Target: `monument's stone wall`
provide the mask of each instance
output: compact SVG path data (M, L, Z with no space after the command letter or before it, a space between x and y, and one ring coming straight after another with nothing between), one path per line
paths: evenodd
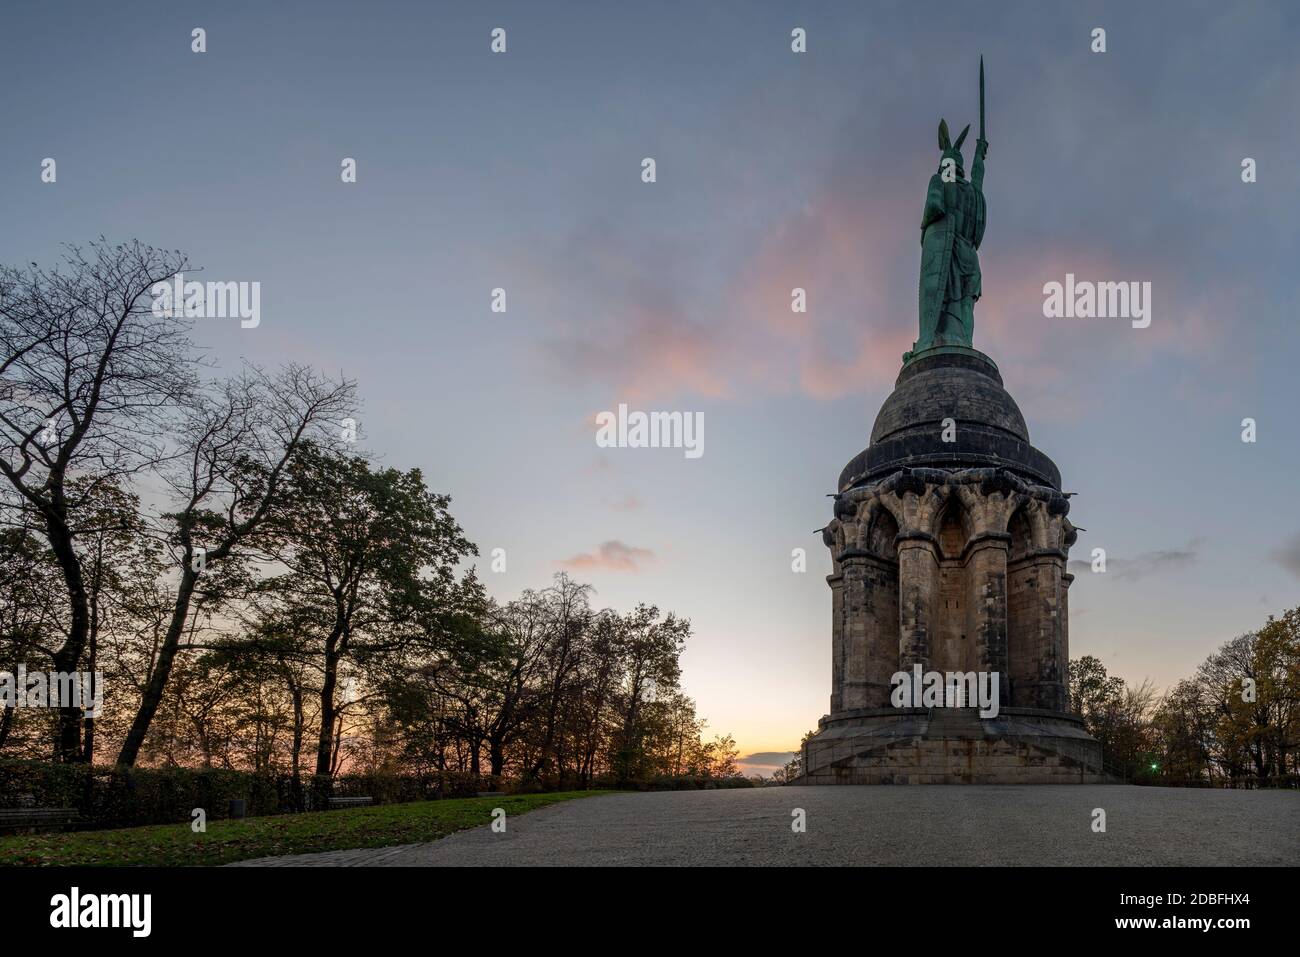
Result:
M867 555L848 556L840 563L840 572L829 577L833 596L833 710L869 707L888 696L893 669L890 665L897 647L899 598L897 563Z
M1064 609L1068 547L1076 534L1065 515L1069 504L1057 490L1027 483L1003 469L958 470L908 469L881 482L842 493L824 537L832 552L835 570L828 580L833 594L833 654L831 714L850 708L889 706L890 675L919 663L924 671L997 671L1004 704L1064 710L1068 634Z
M973 350L948 346L917 355L904 367L872 430L872 444L846 467L824 539L832 554L832 678L830 712L804 752L805 783L1000 780L1020 782L1074 780L1101 773L1097 745L1068 714L1068 552L1076 537L1055 465L1029 443L1027 427L990 359ZM891 706L892 676L919 665L923 671L996 673L1000 707L1032 711L1038 717L1012 724L945 717L908 718Z

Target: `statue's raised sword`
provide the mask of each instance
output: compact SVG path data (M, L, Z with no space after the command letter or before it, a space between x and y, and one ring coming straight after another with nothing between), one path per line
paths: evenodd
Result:
M983 58L981 54L980 63L979 88L980 106L980 131L979 138L987 143L985 132L985 91Z

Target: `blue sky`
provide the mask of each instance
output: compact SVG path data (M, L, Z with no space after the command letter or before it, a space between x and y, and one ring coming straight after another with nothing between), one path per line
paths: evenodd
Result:
M615 608L650 600L693 620L684 681L714 731L735 733L743 752L789 750L827 708L830 671L829 559L818 537L840 467L861 449L915 330L919 221L940 116L956 130L977 120L978 55L988 66L988 229L981 252L985 295L976 310L975 345L996 359L1038 445L1059 464L1081 534L1074 558L1104 546L1113 570L1079 575L1071 594L1071 655L1096 654L1126 679L1173 683L1219 644L1294 603L1300 590L1300 521L1290 503L1300 459L1296 406L1300 92L1300 11L1288 4L664 4L183 3L8 3L0 17L2 262L54 261L61 243L104 236L185 250L208 279L262 282L262 325L204 320L196 334L223 368L298 359L359 380L365 444L391 465L421 467L482 551L481 575L499 598L542 585L567 561ZM1041 286L1069 272L1093 280L1152 282L1153 325L1043 319ZM670 449L597 449L591 417L618 404L704 413L706 454L697 460ZM809 313L790 313L791 287L808 289ZM358 160L358 183L340 183L342 157ZM808 53L790 52L791 28L808 30ZM507 29L507 54L489 52L492 28ZM794 547L809 549L807 574L789 570ZM493 547L507 549L507 572L487 570ZM507 289L507 313L488 310L493 287ZM1245 416L1258 420L1258 443L1239 441ZM190 52L192 28L206 28L208 53ZM56 184L39 181L42 158L58 161ZM1257 160L1258 183L1241 183L1242 158ZM1094 27L1107 30L1107 53L1089 51ZM640 182L645 156L656 158L658 182Z

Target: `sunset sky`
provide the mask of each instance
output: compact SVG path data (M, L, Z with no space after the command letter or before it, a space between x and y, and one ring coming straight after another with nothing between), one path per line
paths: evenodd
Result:
M831 562L819 539L840 468L860 451L915 333L919 224L941 116L956 130L978 122L977 64L984 54L988 80L987 228L974 345L996 360L1038 446L1059 465L1081 533L1072 558L1107 549L1107 574L1072 566L1070 654L1099 656L1113 673L1165 686L1188 674L1216 646L1300 601L1300 519L1297 515L1300 258L1300 10L1291 4L990 4L842 3L574 4L156 3L123 18L115 4L15 4L1 33L0 262L53 264L62 242L130 238L187 252L205 279L261 282L261 326L203 319L195 333L222 370L298 359L359 380L363 443L388 465L421 468L480 550L480 577L503 600L567 568L610 607L652 602L693 620L683 682L715 733L733 733L753 768L781 761L829 707ZM1042 286L1069 273L1083 280L1152 282L1153 322L1044 319ZM704 414L704 452L596 447L594 416L619 405ZM794 286L808 290L808 314L790 312ZM507 53L489 52L492 28L507 29ZM792 28L807 29L808 53L790 52ZM342 158L357 159L358 183L340 182ZM791 572L791 549L808 549L808 572ZM507 289L507 313L489 311L492 288ZM208 53L191 53L192 28L206 28ZM1258 420L1258 442L1240 441L1244 417ZM40 182L43 158L57 160L57 183ZM642 158L656 159L658 182L641 182ZM1257 161L1258 183L1241 182L1244 157ZM1107 53L1090 52L1095 27L1106 29ZM490 571L490 551L505 548L507 571Z

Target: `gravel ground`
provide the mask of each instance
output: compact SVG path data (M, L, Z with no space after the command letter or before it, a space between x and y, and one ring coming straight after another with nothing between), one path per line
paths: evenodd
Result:
M609 795L558 804L508 820L505 834L479 827L427 844L258 859L230 866L837 865L1300 865L1300 792L1065 786L822 786ZM806 811L806 833L792 833L793 808ZM1092 831L1093 809L1105 810L1105 834Z

